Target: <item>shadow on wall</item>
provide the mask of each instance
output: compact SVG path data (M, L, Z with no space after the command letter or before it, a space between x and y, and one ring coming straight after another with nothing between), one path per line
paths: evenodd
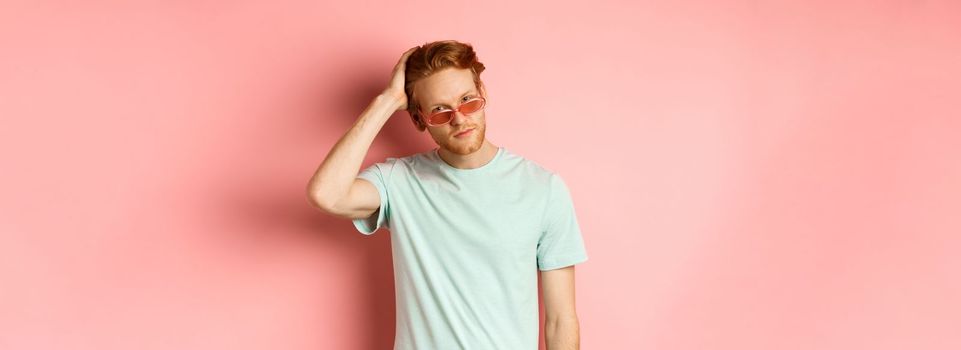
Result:
M326 242L350 247L351 251L355 250L366 256L365 263L360 272L368 277L365 285L360 288L367 294L366 312L359 328L371 335L361 348L371 350L392 349L394 344L396 311L390 232L382 228L370 236L365 236L353 229L352 223L343 219L326 216L321 222L316 223L316 228L328 227L332 224L338 227L346 227L344 235L336 234L338 242ZM393 65L402 51L396 54L386 53L379 57L390 57L389 64L358 63L342 68L355 73L356 79L349 83L340 84L336 86L351 87L334 92L341 94L332 100L341 102L333 104L336 108L334 115L340 116L344 125L340 134L346 132L375 96L381 92L387 85ZM387 157L403 157L428 150L436 146L426 131L422 133L418 132L411 121L408 113L402 110L394 113L378 134L370 148L360 171L374 163L385 161ZM329 222L339 220L347 221L347 226ZM338 316L330 314L330 321ZM363 53L357 57L367 57ZM376 67L383 69L370 69Z
M337 234L322 234L314 239L324 240L321 244L365 256L364 265L356 267L367 279L360 292L367 294L362 307L366 312L359 319L356 328L369 335L360 349L376 350L391 349L394 344L396 311L393 267L389 231L381 229L370 236L365 236L355 230L349 220L334 217L317 212L311 208L299 221L306 224L305 232L321 232L335 226ZM353 57L329 68L338 72L335 79L320 82L329 92L318 107L318 115L328 115L334 117L324 119L331 122L320 126L330 134L334 134L331 145L347 131L373 99L387 86L393 66L403 50L395 52L341 52L348 57ZM394 113L375 138L360 169L364 169L374 163L385 161L387 157L402 157L429 150L437 146L426 132L418 132L411 121L408 113L402 110ZM325 315L323 324L337 321L338 315ZM381 57L377 60L372 60L367 57Z
M270 110L255 117L272 121L261 126L254 135L237 135L239 144L225 149L217 156L229 164L241 165L241 171L235 166L218 170L204 187L213 208L223 208L221 213L212 213L226 224L214 227L234 227L233 237L217 237L221 239L240 240L260 247L257 254L284 254L279 250L269 251L278 245L303 247L306 243L310 261L323 261L315 256L323 250L366 257L360 265L342 264L345 275L361 275L367 279L357 292L364 296L354 309L364 310L351 319L357 324L346 327L365 333L359 349L380 350L393 348L395 320L395 301L390 232L382 228L369 237L357 232L349 220L332 216L310 207L305 196L305 186L313 172L337 141L352 125L368 105L387 85L393 65L403 50L388 52L370 41L363 46L354 44L337 50L337 60L314 64L311 71L277 101L272 101ZM436 145L426 132L418 133L405 110L393 114L376 137L360 169L390 157L402 157L432 149ZM318 308L301 316L316 321L318 326L330 329L333 324L345 322L341 316L324 311L326 300L317 300L308 305ZM321 276L321 288L338 288ZM327 339L310 339L323 347ZM315 141L320 136L324 142Z
M382 228L369 237L356 232L349 220L311 213L305 217L309 231L321 231L325 228L337 227L339 232L334 235L325 235L329 241L321 244L331 244L365 256L364 265L358 267L360 273L367 277L366 284L360 287L362 293L366 293L364 309L367 309L357 326L367 334L361 349L378 350L393 348L395 333L395 295L390 237L390 232ZM323 114L336 116L337 122L332 124L342 125L337 132L337 137L345 133L369 104L387 85L393 65L397 58L393 53L381 53L377 56L366 53L356 53L357 60L348 60L346 65L337 69L342 73L336 75L344 81L323 83L338 87L326 101L333 103L325 104ZM385 161L387 157L403 157L430 149L436 146L427 133L418 133L406 111L397 111L390 118L375 138L360 169L364 169L374 163ZM382 64L383 60L372 62L361 57L389 57L388 64ZM324 323L337 321L338 315L327 315Z

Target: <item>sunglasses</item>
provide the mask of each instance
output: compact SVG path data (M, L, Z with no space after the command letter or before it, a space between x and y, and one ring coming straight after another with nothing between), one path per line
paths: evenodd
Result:
M428 125L433 126L438 126L443 125L449 122L453 119L455 111L467 115L483 109L486 104L486 100L482 97L476 97L463 102L455 109L445 108L432 113L425 118Z

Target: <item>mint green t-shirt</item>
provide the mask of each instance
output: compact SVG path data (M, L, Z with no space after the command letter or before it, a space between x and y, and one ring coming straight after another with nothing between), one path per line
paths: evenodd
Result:
M584 262L588 259L568 187L560 176L500 146L494 158L483 166L472 169L455 169L440 158L436 149L401 158L388 158L363 170L358 176L374 184L380 195L381 207L368 218L353 220L354 226L363 234L373 234L380 226L390 230L394 269L397 311L394 350L450 350L454 349L511 350L537 350L539 332L537 270L551 270Z

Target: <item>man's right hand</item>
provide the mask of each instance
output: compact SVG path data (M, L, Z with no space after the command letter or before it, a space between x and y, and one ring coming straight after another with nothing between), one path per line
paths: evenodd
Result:
M405 52L395 66L389 85L380 95L371 102L358 119L341 139L336 143L315 172L307 186L307 195L310 204L331 214L354 219L368 217L376 213L382 202L376 186L364 179L358 178L360 167L369 148L375 137L389 117L396 111L408 109L405 87L406 59L419 47L413 47Z
M396 111L405 110L409 107L405 90L405 78L406 62L408 58L419 46L415 46L403 53L401 57L393 69L391 79L388 86L382 94L391 98L398 102L399 107Z

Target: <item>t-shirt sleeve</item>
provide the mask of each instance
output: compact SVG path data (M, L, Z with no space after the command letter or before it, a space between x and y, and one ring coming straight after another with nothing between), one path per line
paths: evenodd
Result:
M388 187L390 170L393 165L394 158L388 158L387 162L376 163L363 170L357 177L370 182L376 187L380 198L380 206L371 216L352 220L355 227L359 232L366 235L370 235L382 227L389 229L390 201Z
M569 266L584 262L588 259L583 239L570 193L563 179L558 174L553 174L550 178L550 187L546 210L544 214L544 227L537 245L537 261L538 269L542 271L550 270Z

